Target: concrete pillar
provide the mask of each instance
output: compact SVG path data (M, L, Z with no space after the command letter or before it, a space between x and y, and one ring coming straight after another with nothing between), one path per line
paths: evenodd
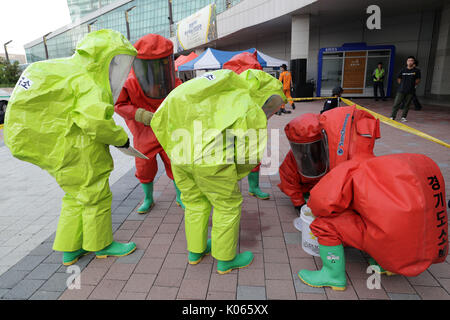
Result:
M310 15L297 15L292 17L291 54L291 60L302 59L307 59L309 50L310 26Z
M310 24L310 15L296 15L292 17L291 47L291 57L290 66L294 87L294 97L303 97L312 95L312 90L307 90L306 86L307 66L307 62L309 54Z
M440 21L439 34L437 44L434 67L432 81L431 90L431 94L440 96L445 95L450 95L450 78L448 75L450 72L450 4L446 4L443 9Z

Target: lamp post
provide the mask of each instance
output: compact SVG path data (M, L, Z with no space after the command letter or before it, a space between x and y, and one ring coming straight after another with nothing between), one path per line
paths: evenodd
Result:
M98 21L96 20L94 21L90 23L89 23L87 27L88 27L88 33L90 33L92 28L90 27Z
M49 58L49 57L47 45L47 37L50 33L51 35L51 32L48 33L43 36L43 42L45 51L46 59L47 61Z
M130 8L125 11L126 26L127 32L127 38L130 42L131 35L130 37L130 33L129 16L129 12L135 8L137 7L135 6L134 6Z
M173 27L174 22L173 19L173 15L172 0L168 0L169 14L169 18L168 16L170 27L169 25L170 33L170 37L172 37L174 36Z
M8 53L7 49L7 45L13 41L11 40L5 43L4 44L4 48L6 60L8 63L10 62Z

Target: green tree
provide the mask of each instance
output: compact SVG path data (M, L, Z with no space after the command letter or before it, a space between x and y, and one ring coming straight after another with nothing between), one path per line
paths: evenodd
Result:
M7 62L6 59L0 57L0 84L6 85L10 85L14 86L17 82L21 74L20 67L19 69L19 64L16 60L14 63Z

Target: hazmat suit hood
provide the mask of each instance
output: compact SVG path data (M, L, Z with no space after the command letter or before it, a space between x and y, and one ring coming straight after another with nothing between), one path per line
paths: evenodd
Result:
M101 83L105 83L107 78L109 81L109 87L112 93L113 103L117 101L118 97L131 69L132 64L136 55L136 51L126 39L119 33L112 33L105 29L87 34L78 44L74 56L74 60L80 60L85 66L88 72L93 72Z
M330 167L333 168L339 164L350 159L364 159L374 157L373 149L375 144L376 139L380 139L380 133L379 120L374 117L366 111L356 109L356 105L332 109L320 115L319 120L321 128L325 130L327 136L330 161Z
M295 159L297 163L298 170L301 175L307 178L318 178L324 175L329 170L328 147L326 135L321 129L319 121L319 115L310 113L306 113L294 119L285 126L285 132L288 139Z
M236 55L231 59L223 65L223 69L231 70L239 74L249 69L262 70L263 69L259 62L257 58L257 54L256 50L253 54L248 52L244 52Z
M276 112L280 109L283 104L287 102L287 99L283 92L281 82L262 70L248 69L240 74L239 77L243 78L247 82L249 86L250 93L253 98L259 104L266 115L267 120Z
M136 41L135 47L138 51L138 55L133 64L133 72L144 94L149 98L157 100L163 100L176 86L174 61L173 56L173 42L157 34L149 34Z

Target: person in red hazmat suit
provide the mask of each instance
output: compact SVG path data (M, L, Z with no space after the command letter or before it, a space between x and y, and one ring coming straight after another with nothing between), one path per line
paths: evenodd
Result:
M248 52L244 52L235 56L223 65L223 69L231 70L239 74L249 69L263 70L257 58L257 53L256 50L253 54ZM265 200L270 198L270 194L264 192L260 189L259 184L259 180L260 164L254 168L248 176L249 190L249 194L259 199Z
M135 158L136 170L136 175L142 186L145 196L142 206L136 211L140 213L147 213L154 204L153 195L153 181L158 169L156 157L159 154L164 164L167 176L173 180L173 176L169 158L158 141L150 125L152 117L164 99L181 81L175 78L173 54L173 45L171 41L157 34L148 34L137 41L134 46L138 53L129 76L115 106L115 111L124 118L134 138L134 147L146 155L150 160ZM176 202L185 209L180 197L179 190L174 182L176 193Z
M287 124L285 128L285 133L291 146L291 148L280 167L279 172L281 182L277 185L285 194L289 196L298 213L309 196L309 192L324 175L338 164L349 159L357 158L362 159L374 156L373 149L375 142L380 136L379 121L365 111L359 110L354 106L348 106L330 110L321 115L309 113L301 115ZM309 168L301 167L306 165L299 156L299 149L307 147L314 151L311 155L317 157L319 152L327 152L329 160L326 167L319 167L315 165ZM318 149L320 142L324 135L328 142L326 150ZM312 165L314 159L310 159Z
M376 272L392 274L396 273L408 276L416 276L425 270L433 263L443 262L448 255L448 235L447 214L445 204L445 184L438 166L428 157L418 154L399 154L375 157L372 152L374 138L379 137L379 123L366 112L357 110L353 107L335 108L325 113L319 118L319 128L323 128L321 140L312 139L295 145L291 145L301 176L319 176L331 168L312 189L308 205L316 218L310 226L312 232L318 239L320 256L324 265L320 271L300 270L297 275L305 283L314 287L330 287L335 290L345 290L346 284L344 246L350 246L366 252L371 256L370 262ZM319 129L310 128L311 132Z

